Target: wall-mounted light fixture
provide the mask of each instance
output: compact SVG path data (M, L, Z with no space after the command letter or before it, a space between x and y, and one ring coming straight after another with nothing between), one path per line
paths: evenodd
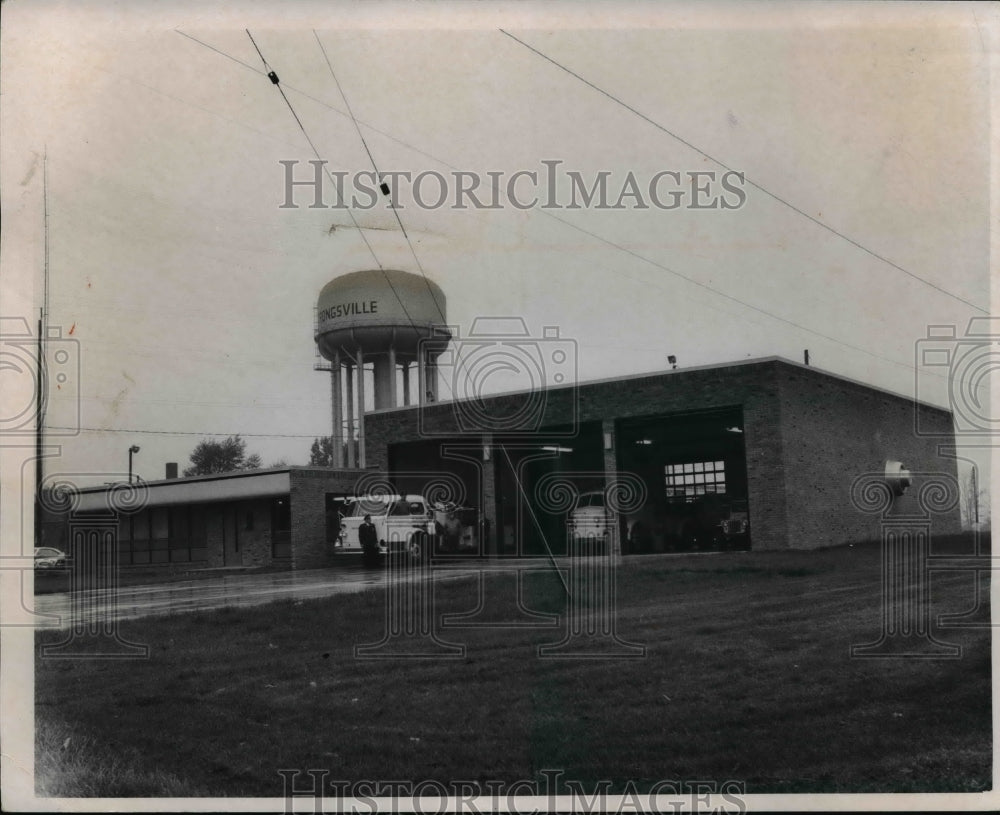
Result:
M901 462L893 460L887 460L885 464L885 479L894 496L902 496L912 484L912 474Z

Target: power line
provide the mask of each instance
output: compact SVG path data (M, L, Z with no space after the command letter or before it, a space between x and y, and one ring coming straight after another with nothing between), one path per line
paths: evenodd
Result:
M266 74L271 82L275 85L317 159L322 162L329 178L329 171L299 117L280 84L279 78L267 62L249 31L245 30L266 69ZM360 227L352 210L348 208L347 210L352 222L379 268L382 268L377 256L366 235Z
M542 209L541 213L561 223L585 234L605 244L701 288L733 302L797 329L822 338L847 348L859 351L871 357L914 372L914 365L898 361L852 344L790 320L728 294L710 285L701 282L602 236L594 232L579 227L547 210ZM360 124L398 144L436 162L445 167L458 171L457 167L402 140L385 131L355 119L356 125ZM288 85L289 89L342 116L349 115L326 102ZM186 37L262 75L260 71L210 45L178 31ZM523 45L569 73L573 73L523 42ZM612 99L611 95L581 77L577 78ZM947 380L949 376L927 371L927 374ZM496 180L491 180L491 188L502 193ZM669 132L651 120L647 120L658 128ZM725 167L727 166L708 155L711 160ZM644 115L637 111L632 112L645 119ZM502 31L513 39L518 39L504 31ZM624 274L618 268L616 274ZM699 151L696 147L690 145L692 149ZM638 278L645 283L651 282ZM616 99L618 103L628 106ZM671 133L673 137L683 140ZM824 224L820 223L824 228L828 228Z
M321 162L329 178L333 181L323 159L283 90L278 76L268 63L248 29L245 30L266 69L268 78L276 86L317 159ZM358 231L369 250L374 260L413 329L418 332L417 327L404 302L383 265L380 261L371 244L358 223L351 209L347 207L345 199L341 196L341 201L347 210L355 227ZM412 244L399 216L394 207L391 206L419 270L429 290L439 313L440 313L444 322L444 314L430 287L430 283L414 250ZM315 36L325 57L327 55L317 35ZM341 88L341 95L350 112L346 97ZM327 63L330 68L331 74L333 74L332 66L327 58ZM357 127L357 122L354 118L353 113L349 114ZM359 405L360 410L364 412L364 405ZM377 167L372 159L374 167L377 175ZM340 89L339 81L337 83L338 89ZM370 151L368 158L372 158ZM334 80L337 81L334 73ZM364 146L367 152L367 145Z
M745 182L817 225L884 263L931 288L984 314L989 314L987 310L908 270L874 251L822 221L814 217L777 194L744 176ZM503 34L635 115L662 132L727 170L733 172L737 171L719 159L711 155L625 102L524 41L504 30L499 29Z
M210 50L256 73L261 73L257 68L217 48L178 29L174 29L176 33Z
M353 111L333 68L326 50L315 29L313 29L313 33L323 55L331 75L335 83L352 121L371 164L378 178L381 179L381 174L378 169L376 162L371 152Z
M721 297L800 330L901 367L913 371L913 366L906 363L899 362L866 349L839 339L778 315L714 288L652 259L552 214L547 213L560 222L607 245L612 247L696 286L709 291ZM947 380L947 375L933 374Z
M313 32L334 81L366 152L377 178L381 179L381 174L366 141L346 95L336 75L326 50L314 28ZM429 280L417 255L412 241L407 232L397 209L393 204L390 196L390 208L405 239L418 270L426 285L427 289L443 323L446 323L446 317L443 310L434 293ZM383 193L389 195L387 185L383 184L382 189Z
M265 433L237 433L227 432L223 433L199 431L174 431L139 429L60 426L49 425L46 429L57 430L106 433L118 433L183 436L229 437L235 435L250 438L322 438L328 435L323 433L313 434L287 434Z
M244 123L226 116L196 103L174 95L154 86L150 85L132 77L119 74L101 65L94 66L119 80L129 82L179 103L193 108L255 133L273 141L281 141L273 136Z

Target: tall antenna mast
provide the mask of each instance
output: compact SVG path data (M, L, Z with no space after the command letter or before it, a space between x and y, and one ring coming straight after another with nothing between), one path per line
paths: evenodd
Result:
M44 344L47 332L48 321L49 273L49 250L47 188L47 147L43 155L43 216L44 238L43 299L39 314L38 325L36 387L36 474L35 494L36 498L35 525L35 545L40 545L40 506L39 499L43 477L43 452L45 409L44 401L45 395L45 369Z
M47 332L48 326L49 294L49 246L48 223L47 188L47 145L43 154L43 206L44 228L44 269L42 317L43 321L43 326Z

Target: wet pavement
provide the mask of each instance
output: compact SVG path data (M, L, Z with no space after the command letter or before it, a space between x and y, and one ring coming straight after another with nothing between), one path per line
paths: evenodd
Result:
M119 587L113 594L99 590L47 594L34 597L35 627L64 629L76 626L94 626L113 621L168 614L219 609L225 607L248 607L284 600L305 600L359 592L385 586L386 570L346 565L333 568L265 574L225 574L220 576L147 585ZM499 561L465 561L433 569L433 580L454 579L474 576L484 571L498 571L553 568L551 563L541 559L532 559L526 563L519 559ZM424 579L425 573L414 568L404 575L395 575L396 580Z
M344 567L337 568L266 574L228 574L215 577L119 588L113 595L105 591L97 590L42 595L35 597L35 613L47 616L37 624L44 628L59 628L166 614L211 610L227 607L248 607L281 600L302 600L359 592L385 585L384 570Z

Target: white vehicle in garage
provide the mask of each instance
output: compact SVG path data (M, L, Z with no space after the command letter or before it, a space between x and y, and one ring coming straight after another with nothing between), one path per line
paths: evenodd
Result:
M567 532L573 540L596 539L600 541L606 541L610 539L616 524L615 514L605 506L605 495L603 491L598 490L581 493L574 508L570 512L567 518Z
M391 551L406 551L415 557L420 557L429 552L430 542L436 531L434 514L421 495L377 495L350 497L345 503L339 539L338 553L362 553L362 548L359 539L358 530L364 520L365 515L370 515L378 535L380 553Z

